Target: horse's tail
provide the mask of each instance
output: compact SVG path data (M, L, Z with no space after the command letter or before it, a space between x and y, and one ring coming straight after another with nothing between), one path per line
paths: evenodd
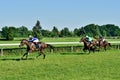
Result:
M55 48L50 44L47 44L47 46L53 49Z

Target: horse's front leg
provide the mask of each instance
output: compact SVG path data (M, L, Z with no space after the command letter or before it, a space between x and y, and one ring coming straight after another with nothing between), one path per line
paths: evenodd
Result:
M25 52L21 58L22 60L26 54L27 55L27 51L26 53Z
M28 58L29 52L27 52L26 55L26 61Z
M104 46L104 48L105 52L107 48L106 47L108 46Z
M86 52L86 48L84 46L83 51Z
M89 45L88 47L89 55L91 50L91 45Z

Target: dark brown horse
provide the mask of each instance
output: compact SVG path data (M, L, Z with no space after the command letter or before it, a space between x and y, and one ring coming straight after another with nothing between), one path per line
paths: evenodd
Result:
M84 46L83 51L84 51L88 50L90 54L90 51L93 51L94 52L97 46L97 42L94 40L93 39L91 43L86 40L87 39L82 37L80 40L80 42L83 42L84 44Z
M39 52L39 54L35 57L38 58L42 53L43 55L43 59L45 59L45 56L44 49L48 47L49 46L51 48L53 48L53 46L49 44L47 44L43 42L38 42L39 48L36 48L36 45L32 42L27 41L29 40L23 39L22 39L20 43L19 47L26 45L27 47L26 54L25 52L21 59L23 59L24 56L26 56L26 60L29 54L30 53L38 50Z
M96 39L98 42L99 49L100 48L104 47L105 52L107 50L107 46L111 46L111 44L105 40L104 42L101 38L97 38Z

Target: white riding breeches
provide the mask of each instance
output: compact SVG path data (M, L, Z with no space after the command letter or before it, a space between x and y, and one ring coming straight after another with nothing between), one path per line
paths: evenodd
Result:
M32 42L39 42L39 40L35 40Z

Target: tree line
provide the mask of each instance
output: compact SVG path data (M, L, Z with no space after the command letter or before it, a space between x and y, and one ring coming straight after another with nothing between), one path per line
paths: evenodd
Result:
M70 31L68 27L63 28L62 30L57 30L59 29L55 26L53 26L53 29L51 31L49 30L42 29L42 27L39 20L38 19L35 25L36 26L33 26L32 30L28 30L28 28L24 26L22 26L18 28L14 27L15 26L11 26L7 27L9 26L2 27L2 30L0 32L0 36L1 38L5 38L7 40L13 40L15 36L16 37L28 37L30 35L36 36L40 39L42 39L42 37L81 37L87 35L93 37L97 37L102 35L103 36L111 37L120 36L120 30L119 26L113 25L115 24L111 24L101 25L102 26L95 24L89 24L85 26L78 28L76 28L72 31Z

